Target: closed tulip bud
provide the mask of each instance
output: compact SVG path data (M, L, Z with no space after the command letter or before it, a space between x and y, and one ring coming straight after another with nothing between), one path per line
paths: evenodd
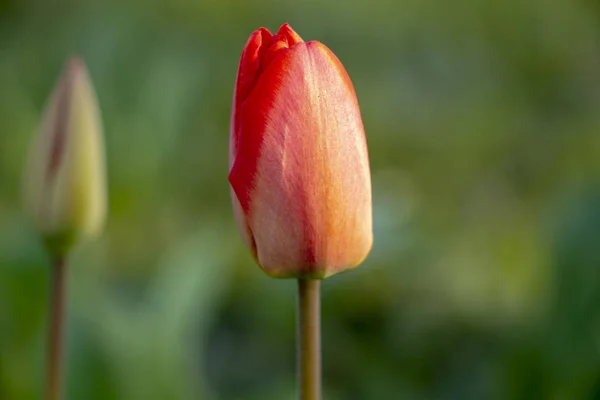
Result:
M262 269L270 276L286 278L323 278L356 266L362 262L372 247L372 210L370 173L367 146L358 103L352 83L340 61L326 46L316 41L306 42L285 23L275 35L263 27L251 35L241 55L233 101L230 135L229 173L234 213L245 243Z
M41 124L33 142L27 166L24 187L26 208L52 254L59 256L64 255L78 239L94 235L100 231L104 223L106 212L106 187L104 150L100 117L96 97L85 66L82 60L75 58L69 61L49 100Z

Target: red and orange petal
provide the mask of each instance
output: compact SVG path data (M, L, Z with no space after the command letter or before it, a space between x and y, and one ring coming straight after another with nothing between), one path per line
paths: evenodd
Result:
M262 56L261 54L270 44L272 36L269 30L265 28L260 28L251 35L246 44L242 53L238 70L238 74L235 92L236 101L241 101L247 97L251 91L259 74L260 70Z

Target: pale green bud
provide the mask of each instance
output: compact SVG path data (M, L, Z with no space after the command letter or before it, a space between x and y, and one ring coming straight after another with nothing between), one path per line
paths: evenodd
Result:
M64 255L79 239L92 236L100 232L106 217L106 192L105 159L101 122L96 96L83 61L74 57L68 62L64 71L48 102L41 125L33 141L26 171L24 189L26 209L43 237L50 251L55 255Z

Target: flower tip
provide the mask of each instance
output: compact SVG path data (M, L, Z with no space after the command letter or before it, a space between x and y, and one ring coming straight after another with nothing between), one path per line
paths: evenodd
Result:
M290 23L283 23L279 29L277 34L282 36L285 37L289 46L290 47L298 43L303 42L303 40L293 29L289 24Z
M263 42L267 42L268 44L270 38L272 37L272 33L269 29L264 27L261 27L252 33L251 38L258 38L261 40L261 44Z
M77 54L73 54L68 58L66 63L69 69L76 69L74 70L86 68L85 67L85 62L82 57Z
M61 93L60 101L66 101L67 98L72 92L74 85L79 85L83 82L89 81L89 78L85 61L79 55L74 55L69 58L65 62L59 82L59 93Z
M87 69L86 64L82 57L76 55L72 55L67 61L64 70L67 76L72 77L77 76L83 73L86 73Z

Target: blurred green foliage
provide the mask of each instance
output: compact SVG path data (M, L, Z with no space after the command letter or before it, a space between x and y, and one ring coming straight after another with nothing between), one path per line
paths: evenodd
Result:
M268 279L255 265L239 239L231 213L227 177L227 153L230 104L239 54L250 32L262 25L274 30L287 21L307 40L317 39L328 45L345 64L358 93L370 148L374 194L375 247L363 267L324 281L323 297L324 384L326 400L449 399L600 399L600 7L593 1L494 0L442 2L432 0L262 1L117 0L95 1L0 0L0 390L0 400L39 399L42 387L48 274L48 259L20 208L20 177L27 149L45 101L67 57L76 52L86 59L103 109L110 177L110 217L104 237L83 247L71 258L70 278L68 398L92 400L215 399L279 400L295 398L294 331L295 282Z

